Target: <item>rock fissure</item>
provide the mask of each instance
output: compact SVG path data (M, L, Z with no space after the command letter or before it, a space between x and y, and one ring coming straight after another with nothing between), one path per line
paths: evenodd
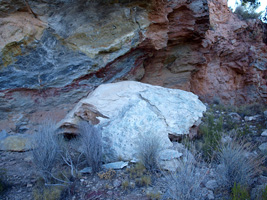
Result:
M146 102L149 106L150 110L156 114L159 118L163 120L167 128L169 126L164 116L162 115L160 110L158 109L156 105L152 104L149 100L142 96L142 92L141 94L140 92L139 97Z

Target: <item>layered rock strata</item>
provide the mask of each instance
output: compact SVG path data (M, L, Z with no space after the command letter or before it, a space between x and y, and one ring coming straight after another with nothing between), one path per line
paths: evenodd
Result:
M247 103L266 100L267 91L266 80L267 75L266 68L266 44L262 42L264 35L261 22L254 20L243 22L230 12L227 6L227 1L203 0L174 0L170 1L152 0L144 2L139 0L101 1L97 3L82 0L72 1L61 0L53 1L41 0L35 1L27 0L30 10L23 0L1 1L0 8L0 129L4 129L8 132L33 132L36 125L52 114L57 121L63 118L74 106L77 102L100 84L125 80L134 80L170 88L177 88L193 92L200 96L202 100L209 101L217 100L226 103Z

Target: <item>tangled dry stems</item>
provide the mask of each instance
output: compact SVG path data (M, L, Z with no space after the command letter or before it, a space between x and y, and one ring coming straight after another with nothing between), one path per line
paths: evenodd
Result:
M158 162L158 155L161 148L160 142L158 138L150 136L149 134L146 135L140 138L137 151L139 160L141 164L145 167L147 171L152 172L154 172L158 170L159 169Z
M217 168L218 181L219 185L223 187L229 191L234 187L234 184L239 184L242 186L250 186L252 183L254 177L260 173L260 166L263 160L255 155L249 155L249 149L252 147L247 147L246 143L235 141L237 140L233 140L226 144L221 147L218 160L219 164Z
M60 151L58 143L58 139L55 133L56 127L55 129L56 125L52 120L47 120L49 121L46 121L39 127L38 132L34 135L33 142L33 161L38 170L40 174L40 176L44 178L45 182L48 182L51 177L52 171L52 169L58 157Z
M203 181L207 174L209 169L204 167L201 163L195 161L195 159L192 159L190 155L186 153L184 156L186 157L186 158L179 160L178 169L174 172L167 173L163 173L164 179L164 187L168 189L164 196L164 199L185 200L203 200L207 198L207 194L203 190L201 186L202 181Z
M81 140L81 146L82 152L84 155L86 159L87 163L92 169L93 173L97 172L101 169L102 155L102 135L99 127L96 127L91 124L87 122L83 121L79 125Z

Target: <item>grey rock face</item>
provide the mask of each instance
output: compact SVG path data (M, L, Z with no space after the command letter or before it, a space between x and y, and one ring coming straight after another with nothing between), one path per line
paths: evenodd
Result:
M17 61L15 63L8 66L0 71L0 84L2 90L8 89L23 88L38 89L50 87L62 87L71 83L75 79L81 76L86 74L91 67L95 64L93 60L88 57L83 53L79 52L75 52L64 46L62 44L53 34L51 31L45 31L40 41L36 42L35 46L32 46L30 50L26 47L22 49L22 55L17 57Z

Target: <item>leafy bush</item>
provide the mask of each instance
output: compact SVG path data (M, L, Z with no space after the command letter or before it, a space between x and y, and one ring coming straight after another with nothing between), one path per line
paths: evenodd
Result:
M56 125L53 121L49 120L47 121L46 121L39 127L38 132L34 135L33 144L33 161L39 172L42 177L44 178L45 182L48 182L51 177L52 173L52 169L55 163L60 151L58 143L58 138L56 134L55 135Z
M202 152L205 159L205 160L210 161L215 155L217 151L218 153L219 146L221 139L221 133L223 129L223 119L222 117L217 120L214 119L214 115L213 114L210 114L206 115L203 121L205 122L201 124L200 129L200 134L204 135L203 136L204 143L202 147Z
M158 170L158 163L157 161L159 152L161 148L160 146L160 142L158 138L149 135L149 134L142 137L141 137L139 142L137 151L139 160L142 165L150 172L154 172Z
M87 122L83 121L84 122L81 122L79 126L81 138L81 143L82 153L85 155L87 163L92 169L93 174L94 173L99 171L101 167L102 157L102 135L100 129Z
M261 163L261 159L258 159L255 157L248 156L248 152L244 143L235 141L234 140L221 147L218 159L219 163L220 163L217 168L218 181L219 185L229 191L237 184L243 187L252 185L253 176L254 178L259 172L259 167Z
M232 200L249 200L250 198L249 194L246 188L242 186L239 184L234 183L234 187L232 189Z

